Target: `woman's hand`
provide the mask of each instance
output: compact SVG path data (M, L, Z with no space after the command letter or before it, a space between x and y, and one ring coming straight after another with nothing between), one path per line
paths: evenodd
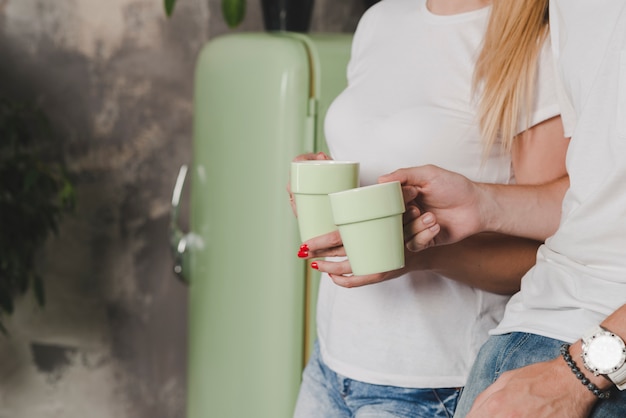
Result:
M435 239L440 231L441 227L436 221L435 216L429 212L422 214L417 205L413 203L407 203L404 218L404 237L407 248L414 253L436 245Z
M321 272L327 273L337 285L348 288L362 286L377 283L398 277L412 270L419 270L423 266L419 261L419 253L405 250L405 267L396 270L368 275L359 276L353 275L350 263L348 259L337 261L321 259L312 262L311 266ZM339 231L335 231L324 235L307 240L300 248L298 256L307 259L330 257L340 257L346 255ZM439 226L435 223L434 216L428 213L420 216L418 207L412 207L405 215L405 221L410 223L412 228L420 229L412 238L420 250L427 248L433 245L434 236L439 232Z
M299 258L310 259L324 257L340 257L346 255L340 234L338 230L309 239L302 244L298 253Z
M294 162L298 161L317 160L331 160L331 158L323 152L316 153L307 153L296 156L293 160ZM297 218L297 210L293 195L291 191L291 181L289 180L286 187L289 197L290 204L293 212Z

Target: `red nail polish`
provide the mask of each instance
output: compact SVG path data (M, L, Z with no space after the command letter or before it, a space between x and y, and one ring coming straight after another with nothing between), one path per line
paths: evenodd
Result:
M299 249L298 256L298 257L303 258L304 258L308 257L309 249L307 244L302 244Z
M319 264L315 261L311 263L311 268L315 269L316 270L320 269L319 268L318 265Z

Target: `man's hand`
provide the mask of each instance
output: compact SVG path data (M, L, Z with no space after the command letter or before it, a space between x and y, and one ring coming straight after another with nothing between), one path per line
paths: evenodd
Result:
M482 225L480 201L481 190L479 186L462 175L434 166L433 165L401 169L380 177L379 182L399 181L402 185L407 207L414 205L418 207L424 215L431 213L442 230L433 239L433 244L437 245L453 243L474 234L482 231ZM424 242L417 242L418 234L423 228L417 222L404 229L410 250L423 248Z
M504 373L496 381L477 397L471 409L466 418L584 418L588 416L596 400L595 396L577 379L562 358L557 358L549 361L538 363Z

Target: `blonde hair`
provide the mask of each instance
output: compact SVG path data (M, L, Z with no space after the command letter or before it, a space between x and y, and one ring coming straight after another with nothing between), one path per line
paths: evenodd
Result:
M484 44L476 64L473 83L474 91L481 93L478 105L478 118L485 145L485 157L489 152L499 137L504 149L510 152L522 115L528 120L533 100L538 57L548 32L548 0L493 0L491 14L484 40Z

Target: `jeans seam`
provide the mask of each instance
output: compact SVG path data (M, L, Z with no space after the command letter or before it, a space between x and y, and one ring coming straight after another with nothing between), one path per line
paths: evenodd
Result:
M515 343L504 349L498 359L494 376L492 383L501 375L501 371L504 364L509 361L512 356L529 338L529 333L520 333L520 338L516 339Z
M444 413L445 413L447 418L451 418L451 417L445 404L441 399L439 395L436 390L432 390L433 393L438 402L440 403L443 408Z

